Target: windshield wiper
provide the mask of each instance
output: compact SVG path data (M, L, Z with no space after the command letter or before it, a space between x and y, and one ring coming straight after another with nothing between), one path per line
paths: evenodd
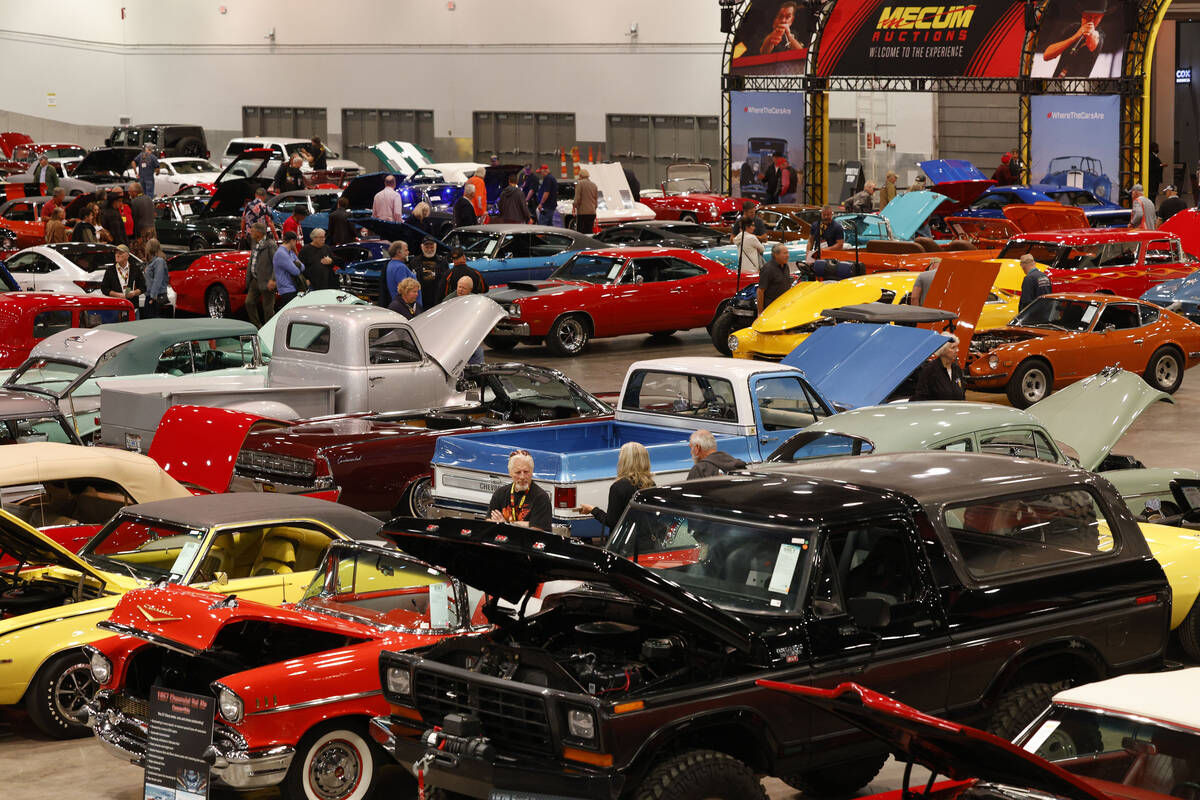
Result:
M92 559L102 562L110 564L125 570L136 583L144 580L149 584L151 579L141 577L129 564L112 558L91 554L90 557L81 554L81 558L88 563L93 563Z

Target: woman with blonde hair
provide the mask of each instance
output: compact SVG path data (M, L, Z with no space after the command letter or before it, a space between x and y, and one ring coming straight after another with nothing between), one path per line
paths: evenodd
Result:
M608 510L584 504L578 507L579 513L590 514L610 530L614 528L635 492L641 489L655 486L648 452L644 445L636 442L628 442L621 447L618 455L617 480L609 487Z

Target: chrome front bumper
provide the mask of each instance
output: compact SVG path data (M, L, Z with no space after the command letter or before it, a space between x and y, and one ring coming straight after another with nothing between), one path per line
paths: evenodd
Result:
M281 746L259 751L247 751L243 745L233 739L235 733L222 731L223 736L214 736L214 742L202 756L210 764L213 777L228 786L238 789L250 789L274 786L282 782L295 755L293 747ZM103 747L113 756L141 767L145 767L145 744L148 737L148 726L146 722L122 712L115 707L114 694L111 690L103 690L87 705L88 724Z

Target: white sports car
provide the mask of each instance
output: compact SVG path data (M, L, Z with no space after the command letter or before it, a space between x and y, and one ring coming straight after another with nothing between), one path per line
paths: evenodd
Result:
M76 295L100 292L105 270L113 263L116 247L110 244L71 243L38 245L27 248L8 258L4 264L23 290L56 292ZM175 291L168 286L168 296L172 305L176 302ZM142 263L136 256L130 255L131 263Z
M155 187L154 196L159 197L173 195L183 188L200 184L214 184L222 169L207 159L192 157L168 157L159 160L160 170L155 177ZM136 170L130 168L123 173L132 181L138 180Z

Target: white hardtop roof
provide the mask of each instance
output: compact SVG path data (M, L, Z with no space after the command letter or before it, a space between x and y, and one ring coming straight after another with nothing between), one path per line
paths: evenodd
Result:
M1131 674L1068 689L1054 696L1053 703L1091 708L1127 716L1139 717L1200 732L1200 667L1166 672Z
M638 369L648 369L681 373L691 373L722 377L733 380L738 380L762 373L791 371L800 374L798 370L775 363L719 357L685 357L654 359L635 362L628 368L627 375Z

